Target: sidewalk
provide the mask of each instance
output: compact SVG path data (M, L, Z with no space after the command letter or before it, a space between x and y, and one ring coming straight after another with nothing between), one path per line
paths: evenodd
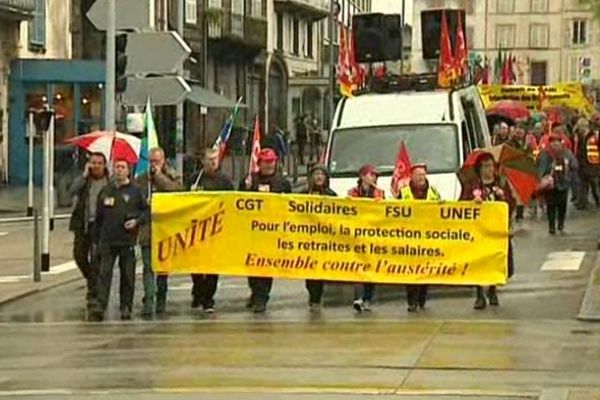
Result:
M0 186L0 218L7 217L22 217L26 216L28 204L28 190L27 186ZM41 210L43 197L42 188L36 187L34 190L34 202L33 206ZM55 202L56 207L55 211L55 215L62 215L70 212L70 208L66 207L58 207L58 203Z
M41 282L33 282L33 224L28 222L5 224L0 224L0 252L2 256L0 260L0 304L15 300L31 294L51 288L80 278L80 274L72 260L72 235L68 230L68 221L58 219L55 223L55 230L51 232L50 241L50 253L51 267L49 272L42 274Z

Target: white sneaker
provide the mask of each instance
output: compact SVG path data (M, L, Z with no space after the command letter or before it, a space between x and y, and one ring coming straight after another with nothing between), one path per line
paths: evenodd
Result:
M372 311L371 303L372 302L364 300L366 301L363 301L363 307L362 305L363 311L370 312Z
M360 299L356 300L354 300L353 305L354 310L358 313L361 313L363 310L363 301Z

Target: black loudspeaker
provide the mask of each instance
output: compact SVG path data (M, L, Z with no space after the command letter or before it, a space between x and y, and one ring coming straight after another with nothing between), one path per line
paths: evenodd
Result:
M358 14L353 17L353 28L355 55L356 61L360 63L368 63L397 60L402 58L402 35L401 16L398 14L391 14L372 13L368 14Z
M441 30L442 12L445 12L453 50L456 48L456 40L459 17L461 20L466 45L466 26L465 11L456 9L436 9L434 10L426 10L421 12L421 25L422 47L422 54L424 59L438 59L439 57Z

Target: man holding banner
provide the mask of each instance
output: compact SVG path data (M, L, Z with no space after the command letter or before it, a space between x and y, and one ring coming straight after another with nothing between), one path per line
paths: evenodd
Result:
M440 201L441 197L437 189L430 184L427 179L427 168L426 164L416 164L411 167L411 176L409 184L400 190L399 199L406 201L422 200L429 201ZM416 312L418 307L424 309L426 304L428 285L406 285L408 308L408 312Z
M144 308L143 313L146 317L150 317L155 310L157 315L164 313L166 309L166 301L168 286L168 275L163 274L155 277L151 264L151 221L147 221L140 228L138 239L141 248L142 260L144 267L143 273L144 295L143 303ZM145 198L149 204L153 192L169 192L178 191L182 189L177 175L175 171L167 166L163 149L159 147L153 147L149 152L150 169L149 174L145 174L137 178L137 184L140 188ZM156 300L156 308L154 309Z
M292 189L290 182L285 178L277 173L277 155L273 149L265 148L258 153L257 164L258 162L258 172L249 174L240 184L239 190L254 192L281 193L291 193ZM266 312L266 308L272 286L273 278L248 277L248 283L251 290L251 296L247 304L247 308L253 309L254 313L262 313Z
M475 170L477 174L477 179L469 185L465 185L459 200L472 201L479 204L485 201L502 201L508 203L509 207L509 216L508 220L509 224L515 208L516 204L510 188L506 183L502 184L497 173L497 167L493 155L489 153L483 153L477 157L475 165ZM487 304L483 286L476 286L476 300L474 306L475 310L481 310L486 308ZM487 296L490 306L499 306L499 300L497 294L496 285L491 285L487 291ZM507 275L509 279L514 272L512 245L509 238L508 247L508 256Z
M220 171L220 153L218 148L210 147L203 150L201 154L202 169L197 176L192 179L193 183L190 189L192 191L229 191L234 190L233 184L229 178ZM214 297L218 283L218 275L214 274L192 274L193 287L192 288L192 299L191 308L197 308L202 306L204 312L209 313L214 313Z
M320 164L316 164L311 169L308 180L308 187L303 193L312 195L329 196L337 196L337 193L330 188L329 183L329 174L326 166ZM306 280L306 288L309 293L309 306L311 312L320 312L321 304L324 286L324 280Z

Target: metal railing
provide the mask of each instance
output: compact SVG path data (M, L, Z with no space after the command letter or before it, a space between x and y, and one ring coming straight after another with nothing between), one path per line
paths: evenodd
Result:
M303 4L307 6L321 9L325 11L329 11L329 0L277 0L279 1L286 2Z

